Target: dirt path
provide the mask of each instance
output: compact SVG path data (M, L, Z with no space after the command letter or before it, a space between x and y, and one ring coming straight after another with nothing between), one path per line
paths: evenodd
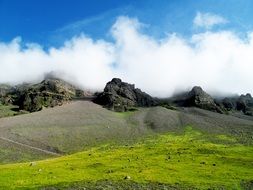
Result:
M48 151L49 150L44 150L39 148L24 144L19 142L13 141L13 140L2 137L0 137L0 139L11 143L25 147L31 149L42 152L48 154L55 156L61 156L61 155L54 152Z

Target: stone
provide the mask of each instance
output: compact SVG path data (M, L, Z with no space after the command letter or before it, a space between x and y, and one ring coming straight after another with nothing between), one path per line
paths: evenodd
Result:
M126 180L130 180L132 178L129 176L125 176L124 179Z

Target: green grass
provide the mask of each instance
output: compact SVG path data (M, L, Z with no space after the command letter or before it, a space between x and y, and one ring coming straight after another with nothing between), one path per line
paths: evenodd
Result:
M2 117L13 116L17 114L17 112L12 109L18 108L16 107L18 106L8 105L2 105L0 102L0 118Z
M129 117L135 113L135 111L127 111L125 112L114 112L114 113L117 117L124 118L128 118Z
M71 186L80 186L88 188L101 181L103 188L109 184L119 186L123 189L134 187L141 183L143 188L153 184L164 185L179 187L178 189L194 187L200 189L206 189L210 188L217 189L242 189L242 184L252 183L253 177L253 147L238 144L232 139L226 136L219 136L214 138L220 138L227 141L231 140L234 143L226 144L212 143L201 133L192 129L191 127L187 127L183 135L167 134L154 137L149 137L131 145L129 144L122 145L110 144L99 146L83 152L67 156L35 162L33 166L28 163L0 165L0 189L37 189L43 187L54 186L60 188ZM125 176L130 176L130 179L124 180Z

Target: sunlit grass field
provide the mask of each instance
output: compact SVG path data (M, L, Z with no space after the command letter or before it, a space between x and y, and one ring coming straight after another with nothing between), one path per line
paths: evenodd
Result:
M239 144L232 137L224 136L212 136L212 141L206 140L206 135L187 127L184 134L178 135L171 133L144 138L135 143L122 145L112 144L101 145L86 151L67 156L34 162L16 164L0 165L0 189L40 189L44 187L48 188L53 186L62 189L69 187L76 187L91 188L102 184L103 188L115 187L119 189L132 189L136 187L154 187L154 189L161 187L184 189L194 188L201 189L244 189L251 188L253 177L253 147Z

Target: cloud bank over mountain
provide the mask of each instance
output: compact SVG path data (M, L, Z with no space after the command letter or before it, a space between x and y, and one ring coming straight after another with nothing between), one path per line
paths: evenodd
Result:
M244 93L248 92L253 93L253 79L252 75L253 65L253 33L249 32L244 40L235 33L231 31L209 31L202 33L196 33L189 38L185 38L175 34L170 34L166 37L162 39L157 39L146 34L142 30L143 25L138 19L122 16L117 18L110 30L110 34L114 41L108 41L104 39L96 40L82 34L66 41L64 45L58 48L52 47L45 51L39 44L24 44L19 37L8 43L0 42L0 83L7 83L16 84L24 82L32 82L42 80L46 74L52 72L57 76L74 83L84 88L95 90L102 90L105 84L114 77L119 77L128 82L135 83L137 87L155 96L163 97L172 95L177 90L190 88L195 85L200 85L209 92L238 93Z

